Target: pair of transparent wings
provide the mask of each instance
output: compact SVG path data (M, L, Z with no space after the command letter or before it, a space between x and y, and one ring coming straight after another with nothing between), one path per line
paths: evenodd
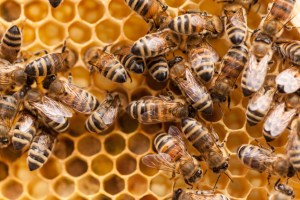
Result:
M291 67L279 73L275 80L277 85L282 86L285 93L292 93L296 91L300 88L300 73L299 69L295 67Z
M112 100L111 97L108 97L100 106L96 111L98 113L105 124L108 125L112 124L117 116L118 112L120 103L119 97L118 96L114 96Z

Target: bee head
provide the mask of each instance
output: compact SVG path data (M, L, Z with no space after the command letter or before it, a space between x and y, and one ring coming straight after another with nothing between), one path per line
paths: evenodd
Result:
M287 185L280 183L279 184L279 180L278 180L274 187L274 189L281 192L282 193L287 195L288 196L293 197L295 196L292 188Z
M218 174L223 172L226 171L229 166L228 161L224 162L219 166L217 167L213 167L213 172Z

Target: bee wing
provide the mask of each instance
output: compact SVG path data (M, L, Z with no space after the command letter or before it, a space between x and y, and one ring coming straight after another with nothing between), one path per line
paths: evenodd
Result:
M172 173L175 169L175 163L171 157L171 156L165 153L161 153L157 154L152 154L144 156L142 159L143 164L144 164L149 167L157 169L167 171L171 171Z
M258 110L262 111L266 111L270 109L273 98L274 92L275 94L275 89L270 89L267 91L265 91L265 88L261 88L250 100L248 105L248 109L247 110L257 111Z
M34 117L27 114L20 116L22 117L22 121L20 122L19 123L19 130L23 132L27 132L30 128L33 124L34 126L35 121Z
M154 110L149 110L151 111L143 112L145 113L141 114L141 118L144 124L153 123L158 123L160 122L158 117L158 113Z
M181 145L185 148L186 148L185 141L184 143L184 138L182 133L177 127L172 125L173 126L170 126L168 130L168 134L172 136L174 139L175 137L177 141L180 142Z
M241 23L245 23L245 21L246 23L245 18L243 14L243 10L241 9L239 9L230 20L233 25L239 27L241 26Z
M115 98L107 110L104 114L102 118L103 122L108 125L112 124L117 116L118 110L118 104L116 99Z
M68 117L72 117L72 111L68 108L66 107L62 104L46 96L44 96L41 102L33 102L32 105L34 107L40 111L52 120L58 123L60 123L64 122L65 119L63 118Z
M284 88L284 92L289 94L294 92L300 88L300 73L297 68L291 68L287 69L278 74L278 75L275 80L276 84L283 87Z

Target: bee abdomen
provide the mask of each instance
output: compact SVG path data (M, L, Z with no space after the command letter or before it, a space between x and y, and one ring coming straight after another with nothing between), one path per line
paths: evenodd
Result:
M143 59L132 54L128 54L130 55L122 56L120 60L121 62L124 66L126 68L133 72L138 74L142 74L143 73L145 69L145 65Z
M12 63L16 59L21 47L22 39L21 33L19 29L16 25L15 25L10 28L7 31L3 37L1 44L1 49L2 57Z
M300 146L298 143L297 147L293 146L295 147L291 150L290 149L288 153L289 155L289 160L294 168L295 170L299 172L300 170L300 151L299 146ZM299 139L298 142L299 143Z
M148 59L146 60L146 64L149 70L150 75L156 80L160 82L162 82L167 80L169 76L169 67L166 58L163 56L159 56L154 58Z
M65 120L65 121L61 123L58 123L54 121L50 120L46 125L47 125L53 129L55 131L59 133L66 132L69 126L69 121L66 117Z
M214 71L214 62L208 57L211 55L207 55L204 54L200 55L193 57L192 58L190 62L191 62L191 66L193 70L197 75L199 78L205 82L209 82L212 79Z
M31 127L27 132L23 132L18 129L18 125L17 124L15 130L13 130L13 133L12 142L14 149L19 150L23 149L25 146L29 146L29 145L32 140L32 139L35 135L36 131L34 127Z
M226 25L226 28L227 34L229 38L233 45L238 45L240 44L246 40L247 28L245 23L239 23L238 25L234 25L231 23L230 23Z
M191 18L195 15L191 14L185 14L174 18L169 24L168 27L172 30L176 32L188 35L195 34L197 29L197 27L190 21L192 20Z
M104 77L105 77L115 82L122 83L126 82L127 80L127 76L126 71L123 65L116 59L111 59L113 60L109 60L107 64L104 67L102 71Z
M182 150L179 145L178 145L176 140L169 135L162 133L155 138L154 143L155 146L158 152L163 153L169 154L173 159L175 162L179 160L182 156Z
M92 133L99 133L103 131L108 128L106 124L105 124L101 118L101 116L99 116L98 112L93 113L86 121L85 126L86 130Z
M263 118L265 115L265 114L255 110L247 109L246 118L247 116L247 121L250 126L254 126L260 122Z

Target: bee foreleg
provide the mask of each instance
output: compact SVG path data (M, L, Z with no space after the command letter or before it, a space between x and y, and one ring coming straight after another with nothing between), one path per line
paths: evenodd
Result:
M185 182L189 187L186 188L191 189L193 188L193 185L189 183L186 179L184 179Z

